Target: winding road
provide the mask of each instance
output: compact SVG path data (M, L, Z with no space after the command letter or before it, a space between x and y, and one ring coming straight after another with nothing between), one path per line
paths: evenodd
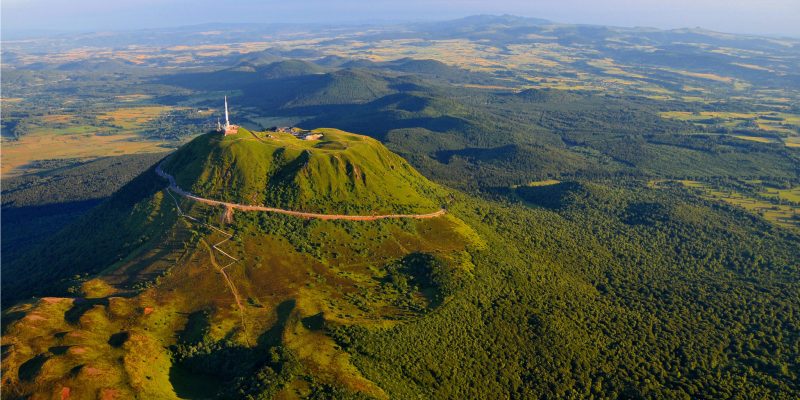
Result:
M163 163L158 165L155 171L159 176L169 181L169 189L174 192L186 198L209 205L220 206L225 206L229 211L232 210L270 212L276 213L309 219L334 220L371 221L385 219L401 219L405 218L414 219L426 219L435 218L446 214L446 209L441 209L435 212L424 214L397 214L375 215L355 215L325 214L288 210L279 208L232 203L209 199L200 197L184 190L178 186L173 176L163 171L162 166Z
M177 200L172 194L173 192L188 199L214 206L221 206L226 207L225 218L230 220L232 210L271 212L309 219L335 220L370 221L385 219L398 219L402 218L419 219L428 219L438 217L447 213L445 209L426 214L398 214L376 215L351 215L325 214L295 211L271 207L248 205L226 202L203 198L192 194L179 187L173 176L165 172L162 168L163 162L155 168L156 174L170 183L166 191L176 204L178 215L188 219L195 223L203 224L225 236L223 240L209 246L228 258L230 262L222 267L218 264L212 252L210 254L210 260L213 266L220 272L231 291L240 314L242 328L245 336L245 340L249 341L245 317L245 312L237 288L224 269L240 261L217 246L232 239L233 235L208 224L202 222L183 212Z

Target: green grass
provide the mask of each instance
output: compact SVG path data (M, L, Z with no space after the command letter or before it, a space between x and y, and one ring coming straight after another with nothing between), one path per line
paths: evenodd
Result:
M796 114L776 112L772 111L750 112L694 112L672 111L659 113L664 118L691 122L701 126L717 126L732 129L755 129L788 137L800 135L800 117ZM735 137L747 140L760 141L766 143L775 141L768 139L750 135L743 136L739 135Z
M769 187L765 189L766 194L776 197L780 199L795 203L800 204L800 187L797 187L789 189L783 189L769 188Z
M175 244L177 250L185 249L176 266L158 279L156 285L130 296L111 284L132 261L119 263L117 270L109 269L103 277L85 282L80 290L87 300L77 303L72 299L47 300L11 308L8 312L22 312L26 317L12 323L4 336L3 345L14 345L10 355L4 358L4 376L16 376L21 365L25 379L7 379L3 393L38 393L54 387L70 387L75 396L111 389L125 397L134 393L151 398L196 397L201 389L207 394L233 387L233 379L214 368L201 367L217 357L224 360L228 351L245 351L256 363L278 345L295 357L301 369L278 390L299 390L307 394L310 389L298 383L311 380L384 399L387 395L352 365L347 354L321 329L327 325L354 325L383 329L422 315L444 296L451 296L447 281L442 279L438 289L395 270L393 281L411 282L410 286L398 286L388 281L391 269L411 254L429 254L437 260L435 274L443 279L465 275L464 252L476 233L453 217L430 220L361 222L305 221L294 217L237 213L233 225L223 228L237 234L233 241L221 246L241 260L227 270L242 298L248 299L244 313L246 328L240 324L240 315L221 276L210 266L209 257L220 256L203 246ZM208 361L190 363L176 362L177 353L190 360L199 353L182 353L169 346L209 342L228 349L203 355ZM198 232L208 243L217 243L223 236L198 224L182 223L174 229ZM184 201L182 205L194 217L214 220L217 209ZM253 379L254 372L231 358L240 370L232 370L236 379ZM280 325L276 329L276 312L289 301L293 305L279 317ZM48 349L61 346L82 349L77 353L73 350L54 352ZM152 260L150 255L141 253L130 258ZM207 320L194 318L207 310ZM77 368L83 373L69 373Z
M352 325L385 330L403 321L420 317L453 294L454 283L467 278L472 267L466 248L481 245L475 231L452 215L429 220L369 221L307 221L293 217L261 213L235 213L232 225L219 227L236 235L220 247L240 260L225 270L245 304L239 309L217 268L224 260L220 253L203 243L218 243L226 237L201 223L179 218L172 200L162 188L165 184L150 170L117 193L105 205L56 238L58 245L47 243L47 253L21 261L31 279L39 281L39 272L67 278L73 275L94 277L69 294L86 300L69 298L28 303L7 309L8 326L2 341L10 350L3 362L4 396L41 393L68 386L76 398L103 392L158 398L194 397L219 391L238 398L242 390L308 394L316 386L380 398L388 396L350 362L350 357L324 330L329 325ZM347 197L325 194L355 184L347 174L347 162L367 179L364 196L391 196L392 206L436 208L437 204L415 191L417 186L436 194L443 192L374 140L334 130L318 130L326 136L321 141L302 141L284 134L264 144L242 128L239 135L224 138L217 134L201 137L176 154L169 167L185 181L188 174L198 173L198 180L215 175L215 157L231 161L233 189L240 194L277 179L257 175L274 169L290 179L275 155L300 157L305 151L307 172L301 168L292 184L328 185L324 191L312 191L321 205L328 198L344 201ZM198 219L218 226L219 209L180 198L181 209ZM275 363L268 357L276 351L295 361ZM196 163L181 164L203 149L209 152ZM427 260L422 271L407 269L418 259ZM87 264L76 264L72 252L80 250ZM31 293L29 287L17 287L15 294ZM280 381L261 376L282 373ZM61 259L70 268L46 260ZM218 363L231 363L236 368L222 368ZM285 372L280 365L297 365ZM15 274L17 266L3 272Z
M734 206L739 207L753 214L761 216L766 220L776 225L789 228L800 229L800 220L795 217L800 214L800 187L785 189L766 188L759 194L768 197L778 198L794 204L779 204L732 189L720 190L701 182L689 180L677 181L684 186L697 190L702 196L710 200L721 201ZM656 186L661 183L656 181Z
M436 211L440 206L444 191L418 173L406 162L373 139L332 129L321 129L313 131L324 136L319 140L301 140L289 134L275 133L255 133L258 139L242 127L237 135L224 137L215 133L199 137L173 155L165 169L175 176L180 186L203 197L245 204L278 207L301 211L352 214L422 213Z
M551 179L546 179L548 180L534 181L530 182L523 186L534 187L538 187L554 185L558 184L561 182L559 180ZM513 185L512 188L516 188L520 186L517 185Z

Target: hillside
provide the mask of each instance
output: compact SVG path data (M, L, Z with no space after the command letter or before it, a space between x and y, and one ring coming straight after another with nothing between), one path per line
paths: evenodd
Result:
M790 123L794 117L774 112L752 112L749 105L669 101L642 96L617 95L589 89L542 87L514 90L494 90L498 85L453 84L458 68L437 61L401 59L379 63L360 60L342 64L348 67L321 74L311 74L236 83L237 73L221 71L212 79L194 74L178 74L162 79L177 83L188 81L214 85L218 82L229 82L227 89L242 90L233 100L271 117L251 118L245 126L256 127L289 124L307 128L330 126L371 136L402 156L428 177L456 188L485 190L553 177L599 176L704 177L720 176L747 179L770 177L795 180L797 176L797 152L793 144L797 130ZM695 112L719 118L699 118ZM731 112L705 111L728 108ZM198 83L186 85L197 89ZM511 150L514 162L507 156Z
M5 260L10 260L30 249L42 240L50 237L82 215L88 212L119 189L125 184L164 157L164 153L145 153L147 154L108 157L88 162L76 162L72 160L49 171L17 177L4 177L2 181L2 253Z
M174 201L149 171L122 190L81 225L48 244L84 252L83 258L99 256L85 245L104 248L108 240L142 228L121 215L139 216L164 229L147 234L155 240L134 242L122 258L72 282L73 290L11 306L4 314L3 397L68 393L76 398L105 396L175 398L307 397L312 398L481 398L497 396L626 398L763 396L790 399L800 392L796 382L798 322L798 235L736 210L700 200L677 189L648 187L637 182L549 182L515 189L516 204L490 202L456 193L448 215L437 219L358 222L307 220L281 215L237 212L227 226L220 222L221 209L178 198L184 217L179 217ZM45 267L55 269L66 252L27 262L26 275ZM88 240L90 231L104 232ZM760 302L746 300L757 293Z
M386 393L360 373L324 329L340 325L387 327L418 317L442 303L471 268L466 249L482 243L462 221L447 215L422 220L350 221L309 220L272 213L238 211L226 222L219 219L225 210L179 196L150 168L89 214L4 269L4 303L34 295L51 297L26 301L5 311L4 319L3 397L50 393L63 387L77 399L108 393L123 397L194 398L200 393L231 397L285 393L359 393L385 399ZM446 191L427 180L373 139L331 129L315 130L325 136L318 141L304 141L287 134L252 133L242 128L238 135L224 137L216 132L199 137L167 158L162 167L193 193L249 204L253 201L284 207L306 207L345 213L360 209L369 215L379 211L437 210Z
M164 166L165 171L174 175L180 186L201 197L248 205L263 205L307 212L379 214L429 212L439 209L444 192L419 174L403 159L392 153L374 139L331 129L318 129L310 133L323 135L319 140L300 140L290 134L276 132L254 133L242 128L238 135L224 137L213 133L199 137L169 157Z

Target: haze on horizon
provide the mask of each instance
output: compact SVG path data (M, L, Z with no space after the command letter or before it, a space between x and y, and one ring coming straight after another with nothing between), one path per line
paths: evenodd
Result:
M314 24L363 23L436 20L451 19L477 14L508 14L549 19L556 22L622 26L645 26L665 29L697 27L724 32L800 37L800 3L796 0L610 0L601 1L581 0L562 0L555 4L549 0L498 0L491 2L476 0L408 0L400 2L387 0L373 0L367 5L358 0L300 0L292 2L269 0L242 0L232 4L206 0L129 0L122 2L111 2L104 0L77 0L66 3L60 0L3 0L2 5L2 34L30 31L90 31L172 27L215 22L222 23L309 23Z

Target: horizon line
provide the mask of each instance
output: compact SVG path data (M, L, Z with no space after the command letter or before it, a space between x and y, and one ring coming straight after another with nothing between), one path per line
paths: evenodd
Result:
M731 32L706 28L702 26L686 26L664 27L641 25L624 25L593 23L573 23L561 22L545 18L515 14L487 14L472 14L451 18L377 19L349 20L333 23L320 23L309 20L299 21L265 22L240 22L210 21L179 25L167 25L134 27L117 29L113 28L82 29L78 28L63 28L59 29L41 28L6 28L7 24L3 23L0 29L0 42L13 41L27 39L46 39L61 36L104 33L126 33L196 28L211 25L220 25L246 27L279 27L294 26L300 28L308 28L312 26L324 29L339 27L379 26L388 27L405 24L450 22L477 17L493 17L498 18L509 17L532 20L539 20L543 24L567 26L589 26L636 30L656 30L665 32L687 30L698 30L712 33L777 39L779 38L800 40L800 33L796 34L756 32ZM16 37L5 39L9 34Z

